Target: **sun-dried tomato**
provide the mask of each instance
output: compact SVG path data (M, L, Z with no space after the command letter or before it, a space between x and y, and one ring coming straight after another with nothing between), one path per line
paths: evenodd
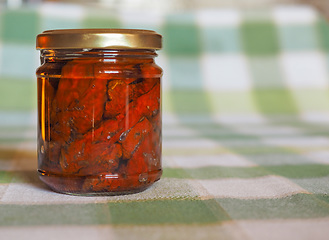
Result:
M161 70L148 60L143 63L127 58L122 60L125 64L102 62L99 58L67 60L65 65L61 62L61 77L49 80L47 89L54 89L46 95L46 105L45 110L48 115L47 129L49 142L43 142L44 153L39 164L40 172L45 175L44 181L56 191L83 194L112 193L118 192L124 193L146 188L161 176L161 127L160 80Z

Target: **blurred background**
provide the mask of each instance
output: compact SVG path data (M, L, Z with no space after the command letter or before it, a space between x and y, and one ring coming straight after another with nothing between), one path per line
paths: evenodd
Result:
M58 239L60 234L81 239L135 239L139 237L145 239L219 239L295 239L328 239L328 219L329 99L329 25L327 21L329 14L329 0L95 0L53 1L31 0L0 0L0 239L6 239L10 236L38 239ZM36 117L37 95L35 71L39 64L39 53L35 48L36 35L45 30L70 28L138 28L155 30L163 35L163 49L158 52L157 63L164 69L163 84L163 181L150 191L134 195L107 198L99 200L57 195L46 190L36 176Z
M164 121L170 121L177 118L198 119L231 117L236 119L253 118L266 118L270 119L274 116L292 116L306 118L329 118L329 97L328 93L329 81L329 25L325 18L329 10L328 1L286 0L202 0L103 0L89 1L85 0L59 1L25 0L0 0L0 126L35 126L36 118L36 85L35 70L39 65L39 52L35 50L35 39L37 34L50 29L81 28L135 28L152 29L163 35L164 46L157 59L158 64L164 69L163 86L163 101Z

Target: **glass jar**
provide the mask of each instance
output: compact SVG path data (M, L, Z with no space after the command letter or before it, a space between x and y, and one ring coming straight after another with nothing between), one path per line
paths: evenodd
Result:
M162 174L161 161L161 83L162 69L155 64L156 50L161 48L161 36L154 31L142 30L102 29L78 29L74 30L60 30L46 31L37 36L37 49L41 50L41 66L37 69L38 89L38 172L41 180L56 192L80 195L108 195L132 193L144 190L158 180Z

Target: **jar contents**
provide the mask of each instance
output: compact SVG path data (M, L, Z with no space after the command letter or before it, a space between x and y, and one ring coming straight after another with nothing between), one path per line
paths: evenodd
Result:
M139 60L122 57L118 60L105 60L99 57L83 57L56 61L47 61L38 70L39 121L38 154L40 178L55 191L72 194L97 195L108 194L129 193L143 190L159 179L161 175L161 125L160 78L163 71L149 59Z

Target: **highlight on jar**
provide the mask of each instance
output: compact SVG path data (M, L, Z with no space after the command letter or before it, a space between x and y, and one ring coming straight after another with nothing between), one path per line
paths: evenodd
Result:
M114 29L74 29L46 31L38 35L36 47L41 52L41 66L37 69L38 101L38 139L37 143L38 159L38 171L40 179L54 191L62 193L78 195L110 195L134 193L144 190L160 179L162 173L161 158L162 139L161 134L162 127L161 110L161 83L162 69L155 64L156 50L161 49L162 37L154 31L144 30Z

